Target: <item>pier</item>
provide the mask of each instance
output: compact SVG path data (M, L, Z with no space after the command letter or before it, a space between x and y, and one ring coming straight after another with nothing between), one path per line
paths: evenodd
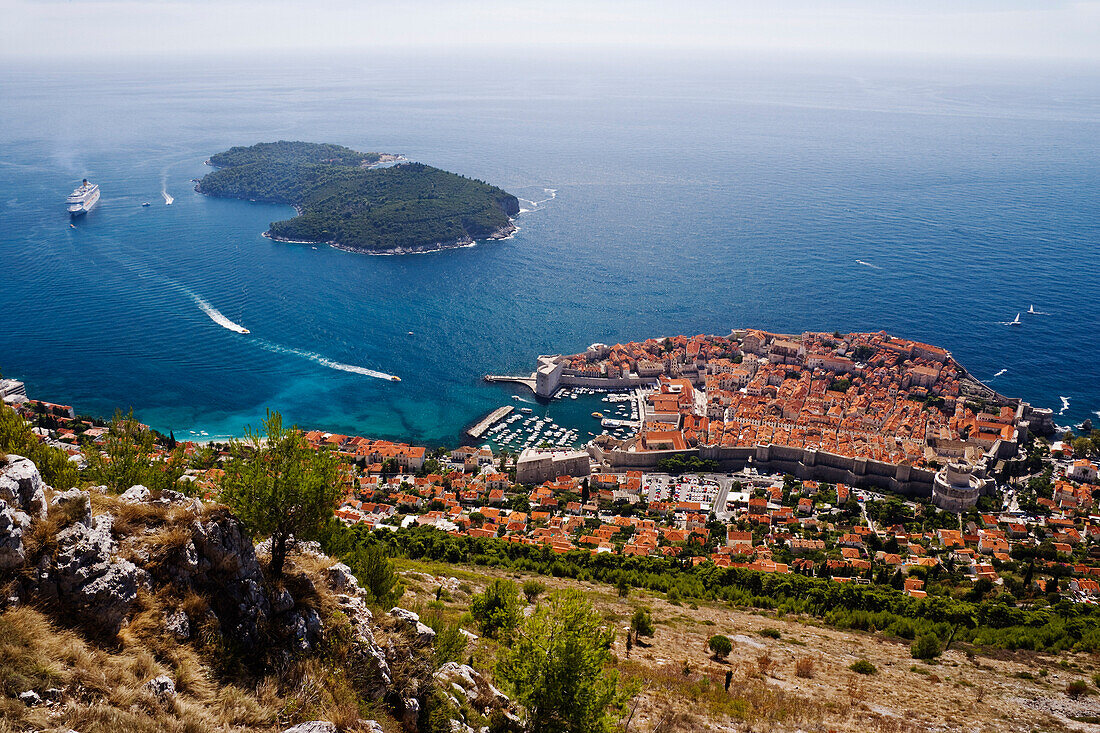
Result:
M515 409L509 405L498 408L490 413L474 426L466 431L468 435L476 439L480 439L485 432L494 424L509 414Z
M533 392L537 392L535 375L532 373L531 375L524 377L501 375L486 375L483 380L490 383L513 383L522 385L528 387Z

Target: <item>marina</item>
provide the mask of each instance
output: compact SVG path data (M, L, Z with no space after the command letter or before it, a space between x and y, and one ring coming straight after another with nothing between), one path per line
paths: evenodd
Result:
M511 405L500 407L492 412L467 431L470 436L476 439L480 439L491 426L515 410Z
M608 435L622 441L633 435L639 420L638 391L616 392L586 387L561 388L549 402L523 406L503 419L498 418L482 433L487 445L496 450L519 452L527 448L544 446L581 447L599 435ZM517 396L512 397L518 401L528 402Z

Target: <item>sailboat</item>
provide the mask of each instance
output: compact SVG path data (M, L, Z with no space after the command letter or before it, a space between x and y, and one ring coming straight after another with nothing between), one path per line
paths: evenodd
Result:
M1038 313L1035 310L1033 305L1029 305L1029 309L1027 312L1030 314L1034 314Z
M1017 313L1014 321L1008 323L1007 325L1013 326L1017 326L1022 325L1020 318L1021 314Z

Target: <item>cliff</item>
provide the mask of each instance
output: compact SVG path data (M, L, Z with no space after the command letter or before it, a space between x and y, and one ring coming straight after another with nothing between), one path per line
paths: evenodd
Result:
M479 240L507 238L515 229L509 218L519 213L518 199L500 188L419 163L408 163L378 168L370 167L384 157L377 153L362 153L340 146L295 142L278 142L237 148L212 156L208 162L220 169L203 177L195 189L207 195L293 205L299 214L295 218L271 223L267 236L280 241L329 244L346 250L385 254L413 253L467 245Z
M137 485L117 497L97 487L59 492L45 484L34 463L19 456L0 457L0 718L16 730L58 728L86 733L103 730L249 730L327 733L339 730L372 732L426 729L426 714L456 730L509 707L508 699L484 695L487 683L474 669L453 663L439 667L433 648L436 633L412 612L398 607L380 615L371 611L371 598L348 567L308 546L294 556L281 581L267 575L265 546L254 547L239 521L225 508L168 490L155 493ZM453 697L461 689L465 705L440 705L441 695Z

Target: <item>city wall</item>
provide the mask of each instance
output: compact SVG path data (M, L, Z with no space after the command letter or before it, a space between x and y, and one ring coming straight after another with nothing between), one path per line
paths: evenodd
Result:
M863 458L847 457L813 449L806 449L772 444L749 447L729 447L715 446L695 448L684 451L652 451L636 452L619 449L604 451L594 444L588 450L597 459L615 471L638 470L655 470L660 459L681 455L717 461L721 471L732 472L751 467L762 473L789 473L800 479L844 484L858 488L884 490L915 497L931 497L934 471L902 464L894 464Z

